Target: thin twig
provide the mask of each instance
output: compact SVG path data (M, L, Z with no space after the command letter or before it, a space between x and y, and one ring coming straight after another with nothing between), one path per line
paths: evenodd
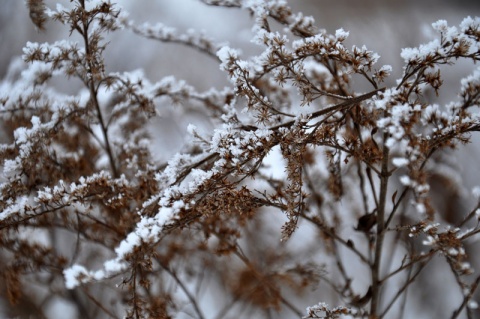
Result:
M380 266L382 258L382 251L385 234L385 218L386 198L388 190L388 183L390 175L388 172L389 156L389 149L385 144L389 134L385 132L383 135L383 140L384 140L382 164L380 177L380 189L379 202L377 208L377 226L374 262L371 266L372 288L372 298L370 310L370 316L376 316L378 312L378 307L380 302L381 290L381 283L379 279L380 273Z
M385 309L378 318L383 318L393 305L400 296L402 296L406 290L411 284L418 276L426 265L428 263L421 263L418 268L414 275L410 277L410 273L408 279L404 284L397 292Z
M464 298L462 304L458 307L460 308L456 309L452 315L451 319L453 319L458 318L458 317L462 311L467 305L473 296L473 295L477 288L480 283L480 276L478 276L475 281L471 285L467 295Z
M175 271L172 270L164 264L161 260L157 258L157 261L161 267L163 269L172 277L182 290L192 305L199 319L203 319L205 318L195 298L190 292L184 284L177 275Z

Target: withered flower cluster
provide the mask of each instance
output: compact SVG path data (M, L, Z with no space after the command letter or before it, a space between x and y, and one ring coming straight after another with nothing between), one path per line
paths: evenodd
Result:
M45 318L47 308L56 303L68 304L77 318L344 318L391 318L393 313L410 314L420 304L406 295L432 294L437 300L455 300L447 318L475 317L480 276L474 272L471 252L480 231L480 188L473 189L476 205L455 207L455 216L440 210L431 191L433 177L447 187L462 187L442 169L459 144L467 143L479 129L480 68L472 63L474 71L459 82L459 95L446 105L435 104L432 94L442 90L442 74L460 60L475 62L480 59L480 18L467 18L456 28L441 20L432 25L439 36L429 43L401 51L405 64L403 75L393 87L385 84L393 69L389 65L377 66L379 56L364 46L348 48L344 45L349 33L340 28L334 35L316 27L313 18L292 12L285 1L223 0L201 0L205 5L244 9L254 18L253 42L263 49L259 55L244 58L239 50L218 44L203 34L181 33L164 25L136 24L111 1L74 0L66 7L47 8L42 1L27 1L33 23L43 30L48 19L63 26L82 41L62 40L52 43L27 43L23 51L24 69L12 64L9 75L0 84L0 121L5 143L0 146L0 297L0 310L7 316ZM185 46L216 60L230 81L231 88L200 92L185 82L169 76L153 84L141 72L107 73L105 54L108 32L130 32L151 39ZM151 144L155 139L152 118L159 116L167 103L187 108L192 106L215 127L210 131L190 125L184 129L190 136L180 152L165 162L157 158ZM440 274L455 279L441 290L426 292L430 264L445 266ZM79 79L83 87L74 96L57 90L53 78ZM355 92L353 80L366 82L367 92Z

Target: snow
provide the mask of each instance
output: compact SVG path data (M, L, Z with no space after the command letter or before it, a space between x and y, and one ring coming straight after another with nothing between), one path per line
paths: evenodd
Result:
M154 196L148 203L157 203L161 206L153 218L142 217L141 221L137 225L135 231L131 232L115 249L116 257L105 262L103 268L104 272L97 276L107 276L119 272L127 267L125 259L127 255L131 253L144 242L155 242L159 237L164 225L165 225L174 219L177 213L188 205L181 199L174 199L179 194L187 194L195 192L200 186L210 179L215 172L215 167L211 170L207 171L198 168L190 169L190 175L179 185L172 185L163 190L161 197ZM244 132L240 135L234 135L233 126L225 124L223 128L216 131L211 141L212 151L223 152L229 152L236 157L242 157L245 152L243 145L254 145L258 144L258 139L263 138L268 138L272 132L265 130L258 130L255 132ZM156 176L157 181L166 181L168 185L174 182L182 168L189 164L193 159L188 156L177 154L169 162L164 172ZM223 161L219 160L215 165L223 165ZM72 279L70 286L75 283ZM90 274L89 279L94 277ZM223 145L228 145L226 149ZM148 207L145 203L143 207Z
M238 50L230 48L229 46L222 46L217 52L217 56L220 60L221 61L220 68L222 70L228 70L228 64L229 66L231 60L237 60L240 53Z
M388 126L391 122L391 119L389 118L382 118L377 120L376 124L378 128L384 128Z
M94 276L95 280L100 280L104 279L111 273L115 274L127 269L128 265L127 263L122 262L118 259L111 259L113 260L109 260L104 263L104 267L105 271L101 270L96 271Z
M314 17L312 16L306 16L301 12L297 12L299 13L294 13L292 17L292 21L289 26L290 31L291 30L295 27L303 29L309 29L314 27L315 21ZM283 2L286 6L286 1L276 1L279 2Z
M432 23L432 26L435 30L443 32L447 31L448 27L448 24L446 20L440 19L442 20L435 21L437 22Z
M379 70L379 72L382 72L388 74L386 75L390 75L393 69L391 65L383 65Z
M402 158L396 157L392 159L392 164L396 166L397 167L402 167L408 165L409 163L408 159L404 158Z
M148 23L145 23L138 27L139 30L144 32L147 34L156 36L163 39L169 39L173 38L176 32L176 29L172 27L167 26L161 23L157 23L153 25L152 25Z
M276 146L271 149L267 156L263 160L264 166L260 169L263 174L275 180L286 180L286 163L281 153L280 146Z
M431 246L435 245L436 241L434 237L430 236L427 236L426 240L424 240L423 239L422 244L426 246Z
M344 41L349 35L349 32L344 30L343 28L339 28L341 29L337 29L335 33L335 37L340 41Z
M224 166L234 164L246 159L252 151L270 140L273 132L260 128L254 131L241 131L235 121L237 114L233 103L222 117L227 124L215 129L210 139L206 138L204 153L197 156L179 153L174 155L168 163L166 169L155 174L159 191L142 204L143 209L155 204L160 206L153 217L143 216L143 210L132 212L140 214L140 220L135 227L114 250L116 255L103 263L103 269L91 271L80 265L74 265L64 271L66 287L70 289L93 280L101 280L129 268L127 257L141 245L158 241L165 225L173 221L181 210L189 207L193 202L186 203L181 196L198 190ZM220 47L216 53L221 62L221 70L249 71L251 77L256 72L261 72L265 66L276 40L287 43L287 37L277 32L269 32L262 26L262 19L277 6L282 5L283 1L246 0L241 3L243 7L252 10L256 18L253 42L267 47L260 55L247 61L239 60L240 51L226 46ZM91 184L107 181L112 190L129 183L125 176L115 180L107 173L103 171L98 174L80 178L75 182L66 183L62 181L38 191L35 198L22 197L6 202L7 206L0 214L0 221L15 214L22 215L33 210L27 209L29 203L52 203L59 197L64 205L75 203L76 197L84 193ZM402 104L395 100L397 94L402 93L389 88L373 104L376 109L387 111L388 115L377 120L377 126L393 136L386 141L388 148L406 141L402 123L410 122L413 112L422 112L422 121L427 122L431 116L446 117L437 105L418 105ZM142 70L130 72L110 74L120 81L114 85L114 89L129 91L123 83L131 84L135 94L140 94L152 100L162 95L186 94L190 97L217 97L221 102L224 95L216 92L200 95L184 82L168 76L153 85L146 79ZM40 137L58 121L54 120L43 123L39 117L33 116L28 126L18 128L14 133L15 143L20 149L21 156L4 161L4 174L20 170L22 160L29 156L29 150ZM320 32L312 37L295 41L291 47L300 48L307 43L318 43L322 48L320 54L341 54L347 51L341 43L350 35L346 30L337 29L334 36ZM271 178L286 180L285 164L279 146L275 146L263 160L262 173ZM137 30L165 39L175 39L194 43L203 36L197 37L190 31L183 35L176 35L176 29L160 24L153 25L143 24ZM36 50L52 60L77 44L69 42L57 42L52 44L27 43L24 58ZM439 46L441 42L437 40L416 48L407 48L402 51L402 57L408 62L426 58L430 54L444 53ZM42 72L51 72L51 63L42 64L34 61L21 75L25 83L34 83ZM391 161L395 167L405 167L416 157L414 150L403 147ZM363 47L355 47L351 49L358 52L361 68L378 61L379 56ZM315 73L332 77L326 66L309 59L303 65L303 71L308 75ZM213 153L219 153L221 158L214 163L211 170L190 167ZM460 82L465 93L470 87L479 85L480 67ZM445 20L439 20L431 26L444 34L447 39L459 32L456 28L450 28ZM428 185L420 185L408 175L402 175L399 181L420 193L428 190ZM291 17L290 29L298 24L306 28L313 23L313 18L298 14ZM468 17L460 26L461 32L466 32L479 20ZM89 91L83 90L76 98L80 100L80 106L85 106L90 98ZM56 99L52 107L59 109L65 105L66 98L51 94ZM306 311L326 310L329 305L321 303L316 306L310 307ZM101 90L100 102L106 103L111 96ZM380 68L379 72L392 73L392 66L385 65ZM190 135L196 136L196 127L191 124L186 128ZM425 205L417 203L416 208L421 212L425 212ZM474 188L473 195L480 198L480 188ZM25 92L19 87L14 87L20 97ZM288 129L275 131L275 135L286 134ZM371 55L370 59L362 59L361 54ZM238 73L234 73L233 82L237 83ZM448 253L459 254L458 250L451 249ZM188 176L184 178L181 174L188 169ZM263 102L270 103L267 97L261 97ZM324 170L327 165L315 163ZM333 49L328 51L324 48L331 45ZM67 10L58 5L57 10ZM120 107L129 107L128 102ZM1 91L8 91L2 86ZM146 138L139 143L146 143ZM181 178L181 183L174 185ZM299 63L295 67L301 68Z
M400 182L405 186L410 186L412 183L412 181L409 176L405 175L404 175L400 177Z
M472 195L478 199L480 200L480 186L476 186L474 187L473 187L472 191Z
M455 27L449 27L445 20L439 20L431 25L433 28L442 34L442 42L438 39L434 39L428 43L420 45L418 48L406 48L402 49L401 56L406 63L418 63L422 61L427 61L429 57L437 56L442 57L446 57L450 55L455 51L450 48L455 48L459 46L459 43L463 42L469 46L468 52L465 54L475 54L480 47L479 43L473 39L469 38L468 32L471 30L478 30L480 23L480 17L473 18L467 17L460 23L460 31ZM448 43L448 45L443 46L444 43Z
M265 9L265 1L263 0L244 0L242 3L242 7L245 8L250 9L254 9L256 14L258 15L266 13L264 7Z
M25 81L25 85L27 85L27 83L36 84L38 76L42 74L52 74L57 75L61 74L61 72L57 70L53 70L53 68L52 63L48 63L37 61L32 61L28 66L28 67L21 71L21 76L24 81Z
M416 209L419 214L425 214L426 212L426 208L424 204L422 203L416 203L415 206Z
M467 16L469 17L464 18L460 24L460 28L462 32L466 32L467 30L471 28L474 29L478 28L480 24L480 17L476 16L478 17L472 18L471 16Z
M194 136L198 134L197 131L197 127L193 124L189 123L187 127L187 131L190 135Z
M472 74L466 77L461 79L461 92L466 92L470 89L476 90L480 90L480 67L477 67Z
M60 40L53 43L47 43L27 42L23 50L24 55L23 56L23 60L29 60L29 56L37 52L43 54L44 58L47 62L55 59L64 60L66 59L60 56L65 52L78 52L78 43L73 41L65 40Z
M468 306L468 308L473 310L478 309L479 305L478 304L475 300L470 300L468 303L467 308Z
M45 299L45 304L46 308L43 316L47 318L60 318L58 317L67 318L80 318L78 311L77 305L71 301L70 301L68 297L64 298L59 297L52 294L46 301Z
M23 215L24 215L26 211L26 207L29 200L30 199L26 196L19 196L17 197L16 197L14 202L11 202L10 198L9 200L6 204L8 205L4 210L0 212L0 221L7 219L9 217L14 214Z
M80 265L74 265L64 270L65 285L67 289L72 289L78 286L83 281L81 280L88 276L88 270L84 267Z
M164 180L167 185L173 184L178 177L180 172L186 167L192 163L196 159L191 156L187 154L176 153L172 157L168 162L167 166L161 174L156 174L156 180L160 182Z
M382 98L378 98L378 94L377 97L374 101L374 104L377 109L386 110L389 104L392 100L395 95L399 93L397 90L393 89L386 89L382 94Z
M170 221L171 221L175 214L175 209L171 207L169 207L161 206L156 215L156 221L157 221L159 225L164 225Z
M304 71L307 76L311 77L315 75L322 75L324 78L326 82L330 81L333 77L330 72L326 66L313 60L305 60L303 64Z
M115 247L115 252L119 258L123 258L135 248L141 244L141 240L139 236L135 233L133 232L127 235L127 236L120 244L116 249Z
M441 48L440 40L436 39L428 43L420 45L418 48L403 48L401 52L401 57L404 59L405 63L410 63L416 61L425 60L429 56L434 56Z

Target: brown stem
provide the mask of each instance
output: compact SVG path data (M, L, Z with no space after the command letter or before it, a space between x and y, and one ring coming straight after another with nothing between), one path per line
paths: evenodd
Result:
M294 313L299 316L302 316L302 312L296 308L293 304L283 297L281 293L277 291L276 287L272 287L272 286L269 282L264 279L263 275L258 272L251 262L243 253L238 245L235 247L238 249L234 250L234 254L250 269L251 269L253 273L259 282L260 284L265 285L272 289L276 294L280 301L282 303L290 310Z
M380 179L380 187L379 202L377 208L377 229L375 247L375 251L374 262L371 267L372 289L372 298L370 310L370 315L375 319L377 316L379 306L381 289L381 283L379 279L383 244L385 233L385 216L386 200L388 188L389 173L388 169L389 155L389 148L384 144L389 136L385 132L383 138L384 142L382 164Z
M418 276L421 272L427 263L421 263L415 274L411 275L409 271L408 279L404 284L397 292L385 309L382 313L378 318L383 318L393 305L399 297L405 294L407 289L411 284ZM373 317L376 318L378 317Z
M107 127L105 123L97 96L98 94L93 75L92 71L95 67L92 62L93 56L90 48L89 33L88 29L89 23L84 20L83 23L83 32L79 32L82 34L85 46L85 57L88 67L87 71L90 77L88 79L88 88L90 92L91 98L90 100L93 104L96 110L98 121L99 119L100 126L105 142L105 149L107 153L112 173L115 178L118 178L119 176L110 142L108 136ZM85 5L84 1L81 1L81 5L85 11Z
M454 311L451 318L454 319L458 317L462 311L467 305L468 301L469 302L477 288L480 283L480 275L479 278L478 276L472 285L471 285L467 295L465 296L463 301L459 308L458 309Z
M365 100L367 100L378 94L378 92L383 92L386 88L381 88L370 92L356 97L351 98L340 103L312 113L309 117L311 119L315 118L335 112L342 110L347 109ZM271 130L277 130L283 127L287 128L293 126L297 120L292 120L285 123L269 128Z
M172 270L159 259L157 257L157 260L162 269L164 269L175 281L178 284L180 288L184 293L185 294L192 305L199 319L203 319L205 318L196 300L185 285L180 279L176 273L176 272Z

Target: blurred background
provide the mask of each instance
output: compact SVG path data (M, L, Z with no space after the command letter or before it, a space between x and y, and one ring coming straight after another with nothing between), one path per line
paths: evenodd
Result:
M315 18L316 26L326 29L330 34L340 27L350 32L346 47L363 45L382 56L378 65L389 64L394 68L389 85L402 75L403 61L400 54L402 48L416 46L431 40L434 35L430 24L443 18L451 25L458 25L465 16L480 16L480 1L458 0L424 0L420 1L410 0L291 0L289 4L295 12L302 12ZM118 72L142 69L153 83L168 75L185 80L200 92L213 87L219 89L229 85L225 73L220 70L216 61L200 54L194 50L172 44L157 42L139 37L129 31L112 33L106 40L110 42L106 52L107 71ZM139 24L146 22L154 23L158 22L177 28L181 34L189 29L202 31L217 42L228 43L231 47L241 49L245 57L258 52L262 49L250 43L252 19L246 11L207 6L196 0L110 0L120 4L130 15L130 19ZM47 23L45 32L39 32L31 22L23 0L2 0L0 6L0 80L7 75L10 62L22 55L22 49L26 42L51 42L69 37L69 30L54 21ZM480 157L479 138L474 138L472 144L462 148L452 166L463 182L464 189L454 190L442 187L432 187L437 194L439 207L461 207L470 187L480 184L480 173L477 162ZM163 134L157 134L154 147L159 158L166 160L182 146L187 123L198 121L193 114L187 114L181 119L172 121L169 115L172 109L159 110L163 115L155 125L162 128ZM445 318L443 311L451 305L438 304L434 291L435 287L451 280L442 277L441 268L433 267L434 280L418 279L425 288L416 296L420 299L415 309L410 310L418 318ZM460 78L472 73L472 65L460 62L453 72L444 73L445 82L442 95L438 98L439 102L446 102L455 98L454 93L458 91ZM80 84L72 80L59 83L63 90L75 94ZM50 313L52 318L62 318L62 304L58 303ZM56 2L68 6L70 1L46 0L47 7L55 8ZM313 292L306 302L312 304L319 301ZM478 261L474 268L480 269Z

